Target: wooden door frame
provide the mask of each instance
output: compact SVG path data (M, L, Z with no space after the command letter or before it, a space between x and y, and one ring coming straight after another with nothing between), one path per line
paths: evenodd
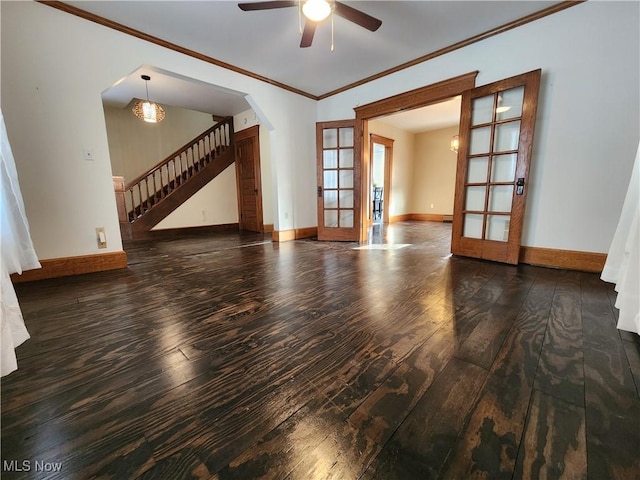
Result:
M256 196L256 207L259 233L264 233L263 205L262 198L261 168L260 153L259 130L260 126L256 125L234 133L234 143L249 139L253 139L254 157L254 174L258 192ZM235 162L236 176L237 195L239 222L239 227L243 226L240 216L242 213L241 183L238 163L236 158ZM235 153L235 145L234 147L234 155Z
M375 134L370 134L369 147L370 168L369 170L371 173L373 160L373 147L374 143L382 145L385 147L385 155L383 195L383 211L382 220L383 224L389 224L389 203L391 188L391 177L393 157L393 148L394 140L392 139ZM368 225L371 226L373 219L373 204L370 200L369 204L368 215ZM371 183L371 176L369 176L369 182L367 187L370 191Z
M359 240L363 242L367 240L368 234L368 217L367 213L371 200L368 186L370 182L370 140L368 128L368 120L402 111L431 105L461 94L465 91L474 88L478 70L390 97L355 108L356 119L355 124L355 158L361 161L361 179L364 181L360 183L361 195L360 234ZM362 188L362 183L366 182L367 188Z

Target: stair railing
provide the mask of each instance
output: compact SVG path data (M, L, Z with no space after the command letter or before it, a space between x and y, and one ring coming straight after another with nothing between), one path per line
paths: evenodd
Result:
M215 125L173 153L125 186L124 191L125 208L127 215L127 220L131 223L160 202L217 157L231 147L233 134L233 118L229 117Z

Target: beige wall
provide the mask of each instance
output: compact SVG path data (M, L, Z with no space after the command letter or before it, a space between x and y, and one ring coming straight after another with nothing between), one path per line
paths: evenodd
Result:
M452 215L453 211L456 165L456 154L450 150L450 138L458 133L458 125L437 130L415 134L389 125L380 120L369 121L369 133L379 135L394 140L390 207L389 213L390 217L408 214L421 214Z
M113 174L123 176L126 184L158 163L166 157L213 125L213 121L210 114L174 107L162 105L166 113L165 120L157 124L145 123L134 116L129 108L117 108L104 105L104 109L107 131L109 150Z
M405 131L384 123L378 120L369 121L369 133L392 139L394 140L391 179L391 196L389 200L389 217L412 213L411 208L411 199L413 186L414 150L415 135L411 132Z
M450 150L450 140L452 136L458 134L458 125L452 127L421 133L415 135L414 168L411 209L411 213L424 214L452 215L453 211L457 154Z

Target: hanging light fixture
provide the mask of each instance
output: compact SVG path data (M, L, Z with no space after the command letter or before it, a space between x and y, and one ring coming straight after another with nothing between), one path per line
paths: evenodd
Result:
M450 142L450 150L457 153L459 148L459 136L457 135L453 136L452 135Z
M141 75L141 78L145 81L146 93L146 101L140 100L136 101L132 109L133 112L137 118L149 123L160 123L165 117L165 111L159 104L149 101L148 86L148 81L152 78L147 75Z

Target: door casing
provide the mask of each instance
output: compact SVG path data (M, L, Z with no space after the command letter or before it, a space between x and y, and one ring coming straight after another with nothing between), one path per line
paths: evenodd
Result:
M361 194L360 241L365 242L368 236L368 217L367 212L371 201L369 187L371 175L370 168L370 140L368 128L368 120L402 111L409 110L434 104L456 96L475 87L475 83L479 70L468 73L426 86L355 108L356 117L355 124L355 158L361 161L361 175L362 181L360 185Z
M246 230L264 233L263 213L261 179L261 173L259 145L259 124L241 131L234 133L234 139L236 155L236 177L238 202L239 224L240 230ZM253 153L251 161L254 179L254 195L247 196L243 195L242 175L242 169L238 155L239 150L243 142L249 142ZM256 220L255 225L245 220L248 216L248 211L255 209ZM253 205L246 205L250 201ZM249 197L255 197L253 200Z

